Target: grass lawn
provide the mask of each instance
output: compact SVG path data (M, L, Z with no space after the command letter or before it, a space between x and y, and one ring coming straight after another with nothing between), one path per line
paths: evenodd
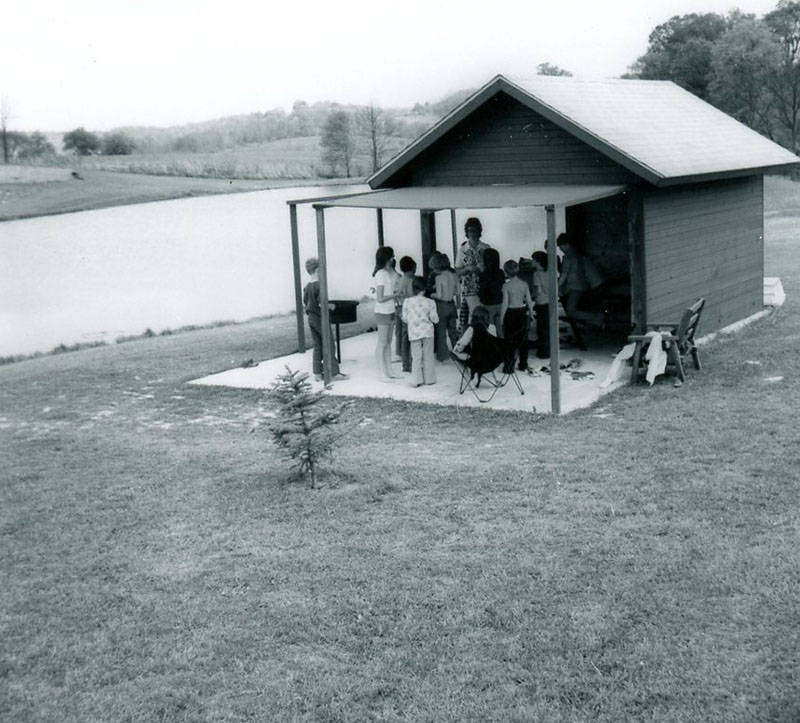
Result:
M293 318L280 318L44 357L0 367L0 441L4 454L0 502L2 546L0 681L0 721L515 721L786 722L800 720L800 508L797 355L800 344L800 209L789 202L768 203L766 274L780 276L789 298L783 307L733 338L718 340L700 350L704 367L677 390L669 383L624 388L593 408L560 418L357 399L335 469L318 491L288 483L285 465L257 424L265 407L261 392L185 385L187 380L255 358L281 355L295 348ZM798 186L770 185L788 197Z

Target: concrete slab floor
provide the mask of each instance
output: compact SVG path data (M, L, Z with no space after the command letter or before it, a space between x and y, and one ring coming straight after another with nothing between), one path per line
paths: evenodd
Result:
M512 381L498 391L491 402L483 404L469 391L459 395L460 372L452 361L436 364L437 383L416 388L411 386L410 374L402 374L399 359L393 363L393 372L405 377L388 384L379 380L374 355L377 331L341 340L342 359L341 371L349 375L349 379L335 382L330 385L328 393L339 396L385 398L442 405L465 406L543 413L551 412L550 374L540 371L541 367L549 365L549 361L531 357L530 364L537 371L535 377L519 371L518 376L524 391L522 396ZM561 349L561 365L580 359L573 371L582 373L573 378L569 371L561 371L561 400L562 414L591 405L603 395L627 382L628 376L604 388L599 385L605 380L619 346L597 344L587 352L568 347ZM257 366L233 369L196 380L192 384L259 389L269 388L286 367L312 373L312 351L304 352L259 362ZM312 388L321 389L323 383L314 381L311 375Z

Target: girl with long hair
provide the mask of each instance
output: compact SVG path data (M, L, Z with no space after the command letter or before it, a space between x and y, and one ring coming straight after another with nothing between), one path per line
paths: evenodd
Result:
M375 315L378 332L378 338L375 355L379 379L385 382L390 382L394 379L402 378L401 375L393 374L391 370L391 348L395 318L395 304L397 300L402 300L403 296L397 289L398 276L394 269L394 250L388 246L384 246L377 249L375 257L375 266L373 272L375 287Z

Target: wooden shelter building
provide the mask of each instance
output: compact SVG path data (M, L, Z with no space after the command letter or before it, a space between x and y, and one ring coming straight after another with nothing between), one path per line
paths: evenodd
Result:
M323 209L331 206L377 208L379 242L382 242L382 208L410 208L420 210L423 261L436 249L434 212L450 209L455 241L454 210L531 206L547 209L547 235L555 237L555 208L564 207L567 233L578 241L606 278L618 280L628 286L631 328L643 330L647 321L676 319L698 296L706 297L702 332L711 332L759 311L763 297L763 174L796 168L798 157L669 81L595 80L540 76L528 80L496 76L367 180L372 190L361 194L290 201L298 308L298 335L304 348L295 204L313 202L316 211L323 300L327 298ZM558 370L557 303L551 299L552 369ZM551 286L555 289L555 244L550 243ZM558 412L558 374L553 373L553 411Z

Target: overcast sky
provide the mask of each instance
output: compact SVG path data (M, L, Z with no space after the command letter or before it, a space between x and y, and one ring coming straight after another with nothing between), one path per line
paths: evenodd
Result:
M6 3L2 16L3 38L0 42L0 94L8 97L13 110L12 127L22 130L63 131L79 126L99 131L122 125L170 125L281 107L288 111L296 99L402 107L439 99L453 90L480 86L497 74L534 75L537 64L548 61L584 77L618 77L645 49L651 28L675 15L693 12L728 12L733 6L760 16L776 7L777 0L743 0L738 5L727 0L429 0L289 0L250 2L237 0L26 0Z

